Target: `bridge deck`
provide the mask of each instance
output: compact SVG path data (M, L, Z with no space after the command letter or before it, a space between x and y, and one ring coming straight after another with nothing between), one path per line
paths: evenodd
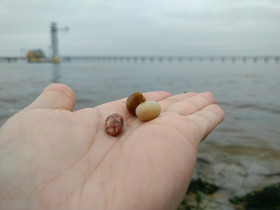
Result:
M110 62L117 61L136 61L145 62L147 61L152 62L156 61L157 62L165 62L163 61L172 62L178 62L189 61L187 62L197 61L201 62L204 61L208 61L212 62L217 61L223 62L228 61L236 62L237 61L243 61L241 62L252 61L256 62L258 61L262 61L266 62L271 61L279 62L280 60L280 56L61 56L60 58L62 62L83 61L106 61ZM13 56L0 56L0 61L8 62L27 61L27 57ZM50 60L52 59L48 59L46 60Z

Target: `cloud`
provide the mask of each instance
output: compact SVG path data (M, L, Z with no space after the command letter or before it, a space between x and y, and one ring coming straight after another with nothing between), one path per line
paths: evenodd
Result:
M0 55L11 54L18 54L20 48L31 48L39 46L45 50L50 44L50 33L49 28L52 21L57 21L59 27L69 26L71 31L59 33L60 49L61 54L73 55L84 54L133 54L138 55L149 54L178 54L189 55L196 54L200 55L211 54L280 54L280 44L278 40L280 30L277 26L280 18L280 6L277 0L201 0L194 1L176 0L144 0L140 1L132 0L79 0L51 0L47 1L35 0L2 0L0 11Z

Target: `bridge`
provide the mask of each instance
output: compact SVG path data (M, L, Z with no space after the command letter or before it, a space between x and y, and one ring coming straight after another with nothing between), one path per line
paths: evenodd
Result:
M10 62L8 63L22 61L27 61L27 57L17 56L0 56L0 62Z
M101 56L95 55L97 56L60 56L61 62L223 62L233 62L231 63L240 62L263 62L267 63L272 61L278 63L280 60L280 56L105 56L99 55ZM27 57L13 56L0 56L0 62L10 62L8 63L16 62L20 62L24 61L27 62ZM46 58L45 62L50 62L51 58Z
M280 61L280 56L61 56L61 60L65 62L85 61L92 62L96 61L103 62L203 62L208 61L213 62L217 61L220 62L224 62L228 61L232 62L243 61L241 62L251 61L256 62L260 61L265 62L273 61L278 62Z

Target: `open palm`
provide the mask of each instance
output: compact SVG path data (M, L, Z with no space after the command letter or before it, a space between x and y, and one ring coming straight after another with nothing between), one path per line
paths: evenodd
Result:
M73 111L75 102L73 93L69 87L59 84L53 84L46 88L40 96L29 106L8 120L0 129L0 209L65 209L69 210L88 209L102 210L107 209L119 210L132 209L176 209L185 192L190 181L196 157L196 150L201 140L206 136L223 120L224 114L220 107L216 105L214 97L209 93L186 93L172 96L166 92L152 92L144 94L147 99L158 101L162 108L162 114L157 118L148 122L143 122L128 113L125 107L125 99L104 104L96 107ZM113 113L120 113L124 118L125 125L122 133L117 137L110 136L105 132L104 123L106 117Z

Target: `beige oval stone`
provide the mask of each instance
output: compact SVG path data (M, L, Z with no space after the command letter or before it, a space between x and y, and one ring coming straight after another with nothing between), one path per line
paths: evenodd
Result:
M137 117L142 120L144 121L148 121L153 119L159 116L161 112L161 107L159 103L155 101L146 101L138 105L135 112Z

